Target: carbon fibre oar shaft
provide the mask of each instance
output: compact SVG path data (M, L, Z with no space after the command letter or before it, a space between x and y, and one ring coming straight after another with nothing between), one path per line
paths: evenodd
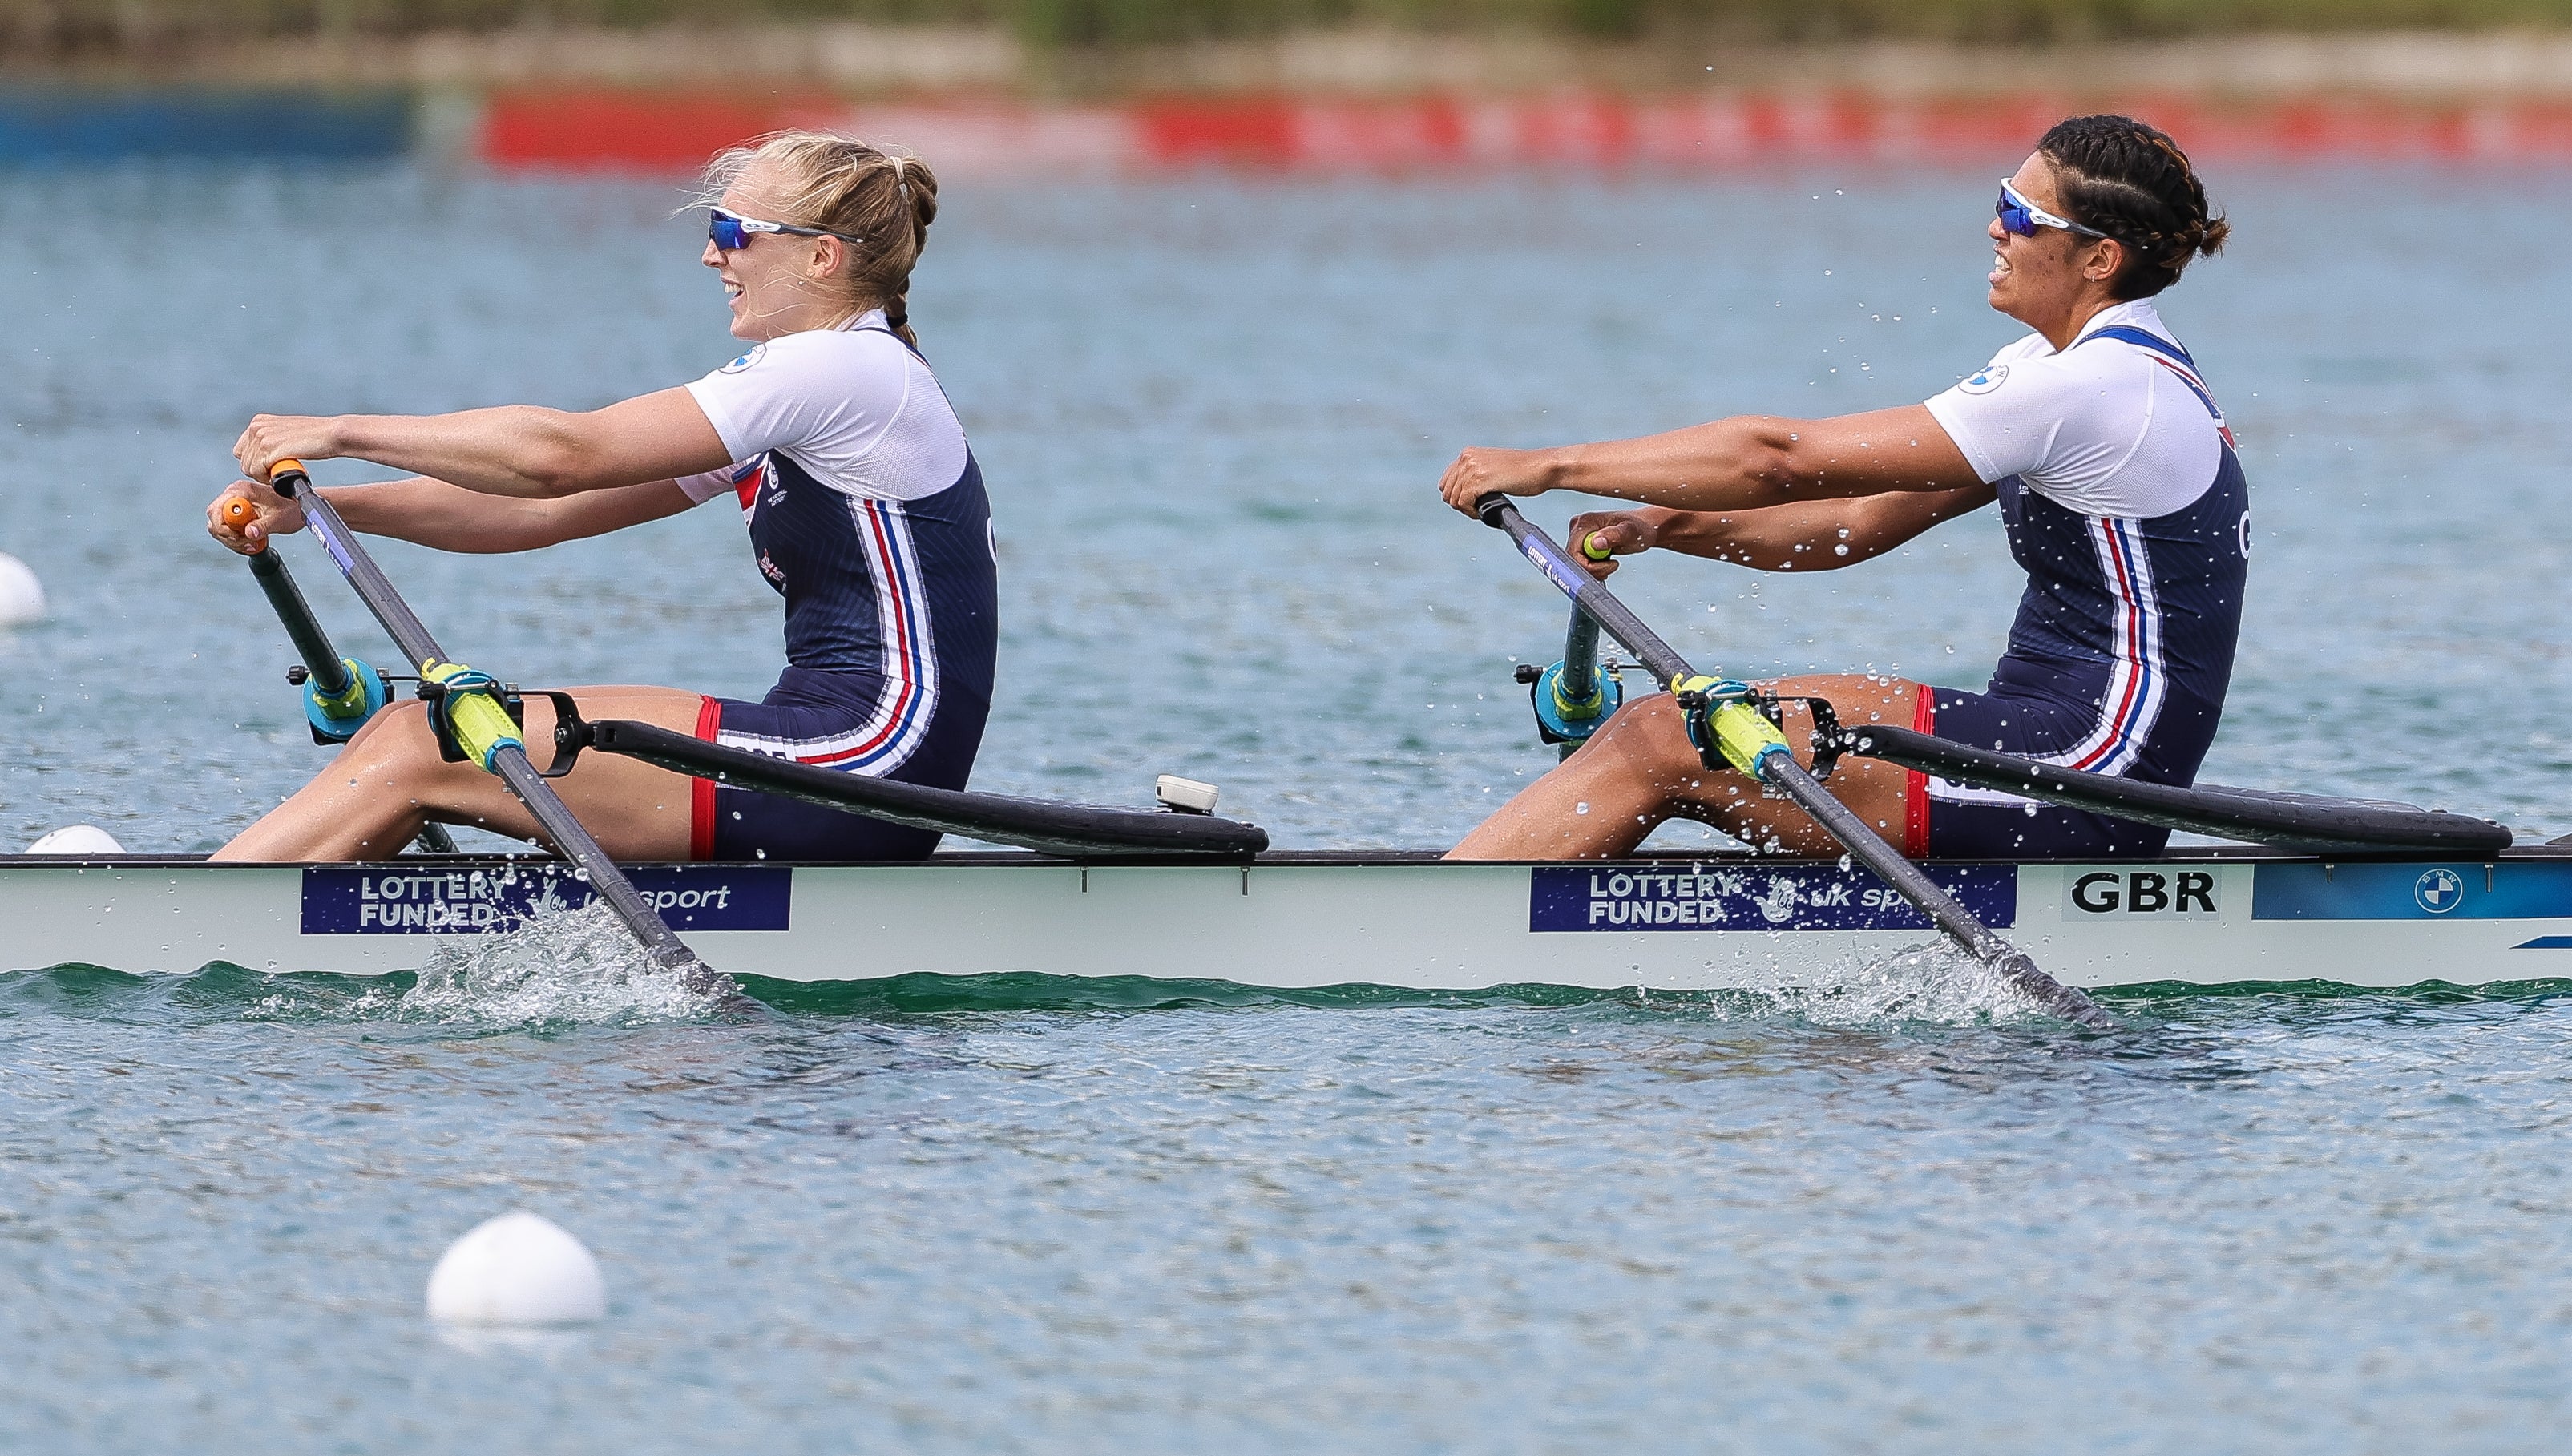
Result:
M2119 1025L2089 997L2049 976L2026 954L1999 937L1933 879L1897 851L1781 748L1755 757L1758 778L1780 790L1810 816L1855 859L1922 912L1941 931L1976 960L1995 971L2053 1016L2101 1030ZM1477 512L1486 523L1507 533L1525 555L1581 609L1625 647L1665 686L1675 691L1700 675L1546 533L1526 519L1504 496L1494 494L1477 501Z
M352 677L274 547L265 546L247 558L253 573L316 687L324 698L336 698L348 693Z
M276 548L267 545L247 558L254 575L300 658L320 701L346 700L356 697L354 676L338 653ZM415 842L431 853L454 853L457 847L444 825L431 822L424 824ZM361 702L351 711L360 723L365 718L366 704ZM337 735L341 739L353 734L353 728ZM380 682L373 685L380 700Z
M486 765L520 800L558 851L584 873L593 892L605 901L656 962L679 972L691 990L734 998L743 994L734 979L704 964L640 894L536 770L518 742L506 740L493 749ZM450 663L445 654L361 544L313 485L300 461L286 460L272 470L271 486L302 505L308 523L345 578L413 668L425 678Z

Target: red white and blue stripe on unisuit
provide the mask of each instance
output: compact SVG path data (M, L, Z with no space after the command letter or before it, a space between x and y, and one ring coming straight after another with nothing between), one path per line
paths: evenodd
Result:
M2166 623L2140 521L2093 517L2086 524L2113 610L2113 648L2096 727L2070 749L2027 755L2040 761L2111 775L2126 773L2149 742L2167 696L2168 678L2165 656ZM1927 786L1932 797L1948 801L2002 804L2030 803L2024 796L1931 778Z
M2109 774L2122 773L2142 748L2161 710L2166 688L2163 612L2155 589L2149 554L2136 521L2094 517L2089 527L2116 613L2113 665L2098 727L2079 745L2052 760L2071 767Z
M722 729L717 742L831 768L874 774L888 773L908 759L927 737L939 699L938 660L930 610L909 516L901 502L848 498L843 500L866 558L883 654L878 670L885 688L876 708L855 729L815 738L791 738ZM741 487L745 502L756 502L759 476L756 471Z
M2189 365L2155 348L2146 348L2146 357L2178 376L2209 411L2225 444L2238 449L2238 443L2209 389Z

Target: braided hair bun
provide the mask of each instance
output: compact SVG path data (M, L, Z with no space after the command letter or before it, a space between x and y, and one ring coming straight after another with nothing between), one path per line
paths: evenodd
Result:
M2067 118L2045 133L2036 150L2053 166L2064 216L2108 235L2124 246L2129 256L2111 285L2120 299L2150 297L2175 283L2194 256L2218 252L2231 233L2227 220L2211 213L2205 190L2185 153L2161 130L2121 114Z

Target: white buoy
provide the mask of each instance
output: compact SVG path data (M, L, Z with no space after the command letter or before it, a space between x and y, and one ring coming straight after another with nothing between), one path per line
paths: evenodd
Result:
M537 1214L517 1210L486 1220L457 1239L440 1258L426 1283L427 1312L432 1321L485 1325L542 1325L592 1321L605 1317L606 1297L601 1272L594 1258L575 1236Z
M41 583L31 569L15 557L0 552L0 628L41 621L46 613L46 599Z
M80 823L60 828L43 835L23 852L33 855L65 855L70 856L119 855L128 852L110 832L92 824Z

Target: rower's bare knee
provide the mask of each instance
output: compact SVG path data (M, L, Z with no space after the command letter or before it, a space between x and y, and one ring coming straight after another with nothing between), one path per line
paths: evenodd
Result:
M1727 798L1735 798L1750 781L1728 770L1706 768L1688 731L1685 715L1668 695L1653 695L1627 705L1609 719L1583 753L1601 753L1603 766L1613 760L1621 774L1641 791L1643 809L1655 822L1670 816L1698 818Z
M365 775L381 775L405 788L415 790L453 767L442 758L425 705L414 701L391 705L374 715L343 751L338 763L349 771Z

